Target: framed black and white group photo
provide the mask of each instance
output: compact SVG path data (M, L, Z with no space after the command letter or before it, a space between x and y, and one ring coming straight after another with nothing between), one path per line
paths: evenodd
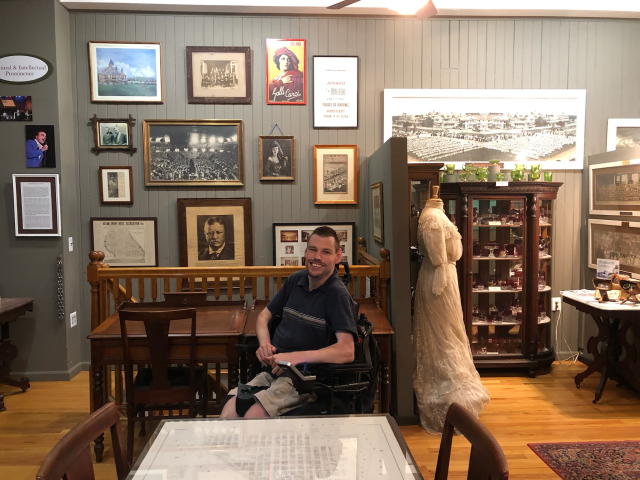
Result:
M124 152L132 155L138 150L133 145L133 128L135 125L135 119L130 115L125 119L106 118L104 119L98 118L95 113L90 120L93 129L94 137L94 147L90 150L96 155L107 151Z

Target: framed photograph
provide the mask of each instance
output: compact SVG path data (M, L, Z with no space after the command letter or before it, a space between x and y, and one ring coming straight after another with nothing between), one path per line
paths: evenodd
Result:
M26 140L25 144L26 162L27 168L56 168L56 155L54 125L25 125L25 134Z
M242 120L143 120L145 186L243 186L244 149Z
M126 119L100 119L94 114L90 120L94 134L94 146L91 150L95 155L107 151L125 152L132 156L138 150L133 145L133 126L135 126L135 120L131 115Z
M253 265L251 198L177 198L180 267L210 267L249 266Z
M634 159L625 161L613 162L589 166L589 214L594 215L640 216L640 159Z
M101 203L106 204L133 204L133 191L132 166L99 166L99 177L100 195Z
M317 227L324 226L328 226L334 229L339 238L343 255L343 259L350 263L356 261L357 257L357 251L354 222L349 222L345 223L273 223L273 266L305 266L305 261L304 256L308 240L312 233Z
M314 204L351 204L356 205L358 201L357 190L357 145L315 145L314 150Z
M640 222L628 222L594 219L588 219L588 236L589 268L597 269L598 259L615 260L619 261L619 270L632 273L637 277L640 272Z
M306 39L266 39L267 99L267 104L283 104L306 105Z
M573 169L582 171L584 160L585 106L586 90L575 90L423 89L384 89L384 141L391 137L407 137L408 162L427 162L454 163L457 170L465 163L487 162L492 159L500 159L506 169L513 169L516 163L532 164L539 163L544 170Z
M59 187L59 174L13 174L14 215L16 236L61 236L60 196Z
M32 96L0 96L0 121L33 121L32 104Z
M186 46L187 62L187 80L188 104L252 104L251 74L251 47L228 47Z
M313 56L313 127L317 129L330 128L358 129L358 104L359 58L355 56Z
M612 151L623 148L636 147L640 146L640 119L608 119L607 140L607 151Z
M295 178L295 141L293 136L259 136L259 158L260 180L271 181L293 181Z
M107 103L163 103L162 63L161 44L148 42L88 42L89 56L91 101Z
M372 235L375 240L381 243L384 243L384 226L383 219L384 221L382 183L381 181L370 186L370 195L371 221Z
M135 217L90 218L93 250L104 252L105 256L104 263L114 267L154 267L158 266L157 218Z

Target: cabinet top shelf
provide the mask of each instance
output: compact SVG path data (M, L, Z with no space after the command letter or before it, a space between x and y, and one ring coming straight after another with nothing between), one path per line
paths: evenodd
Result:
M512 228L517 228L522 226L522 223L512 224L486 225L474 223L473 226L474 228L478 227L479 228L503 228L507 227Z
M481 256L483 257L475 256L474 255L473 260L503 260L501 261L508 260L519 260L523 258L522 256L501 257L489 257Z

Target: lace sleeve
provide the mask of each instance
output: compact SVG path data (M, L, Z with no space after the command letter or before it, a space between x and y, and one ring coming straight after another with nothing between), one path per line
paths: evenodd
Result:
M435 272L432 290L435 295L440 295L447 284L445 266L447 263L447 255L445 237L448 231L439 219L428 219L422 226L420 233L429 259L435 268Z

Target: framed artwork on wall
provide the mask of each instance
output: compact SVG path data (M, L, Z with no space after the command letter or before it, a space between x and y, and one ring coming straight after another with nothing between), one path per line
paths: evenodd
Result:
M0 121L33 121L32 104L32 96L0 96Z
M358 129L358 104L359 60L358 56L313 56L313 127L317 129L330 128Z
M370 197L371 219L372 236L377 242L384 243L384 238L383 198L382 189L382 182L378 182L370 185Z
M252 231L251 198L177 198L180 267L215 267L248 266L253 265Z
M25 134L26 140L25 144L26 160L26 164L27 168L56 168L56 153L54 125L25 125Z
M625 161L613 162L589 166L589 214L594 215L640 216L640 159L634 159Z
M104 262L113 267L158 267L157 217L102 217L90 219L93 250L104 252L105 256Z
M266 39L267 100L267 104L283 104L306 105L306 39Z
M607 140L607 151L612 151L623 148L636 147L640 146L640 119L608 119Z
M143 120L145 186L243 186L244 147L242 120Z
M295 141L293 136L259 136L259 160L260 180L271 181L293 181L295 178Z
M95 113L90 120L94 134L94 147L90 150L96 155L106 151L125 152L132 156L137 150L133 145L133 126L135 126L135 120L131 115L126 119L114 119L108 118L104 119L98 118Z
M273 266L305 266L305 260L304 255L309 237L316 228L322 226L328 226L334 229L340 241L340 247L343 252L343 260L348 261L351 265L357 263L355 229L355 222L333 223L273 223Z
M14 215L16 236L61 236L60 196L59 187L59 174L13 174Z
M357 190L357 145L315 145L314 150L314 204L351 204L356 205L358 201Z
M640 272L640 222L629 222L594 219L588 219L588 236L589 268L597 269L597 259L618 260L620 264L620 271L633 273L637 277Z
M230 47L186 46L187 62L187 78L188 104L252 104L251 74L251 47Z
M132 166L99 166L99 177L100 195L101 203L106 204L133 204L133 191Z

